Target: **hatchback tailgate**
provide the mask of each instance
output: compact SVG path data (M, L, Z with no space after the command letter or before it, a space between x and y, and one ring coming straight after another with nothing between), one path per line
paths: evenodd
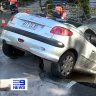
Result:
M26 32L30 32L36 34L49 38L52 38L53 34L51 33L50 32L52 28L56 25L57 25L58 22L57 22L53 20L44 18L44 17L32 15L24 13L19 13L17 14L16 14L13 20L9 21L8 25L12 27L16 27L14 28L25 30Z

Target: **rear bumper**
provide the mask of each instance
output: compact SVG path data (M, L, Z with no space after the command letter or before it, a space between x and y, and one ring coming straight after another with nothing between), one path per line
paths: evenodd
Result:
M28 48L27 46L27 50L24 45L23 47L18 44L14 45L13 42L3 40L3 43L10 44L8 45L13 45L13 46L18 48L19 50L19 48L27 51L33 54L35 54L35 55L47 60L54 62L58 62L59 58L59 56L56 56L56 55L46 51L47 50L43 47L38 46L34 45L31 45L33 46ZM18 45L18 46L17 47L17 45ZM38 47L38 48L37 49L37 47Z
M12 29L13 30L7 29L10 27L6 27L4 31L3 31L1 35L1 39L6 41L6 43L17 47L23 49L32 53L38 56L51 61L54 62L58 62L58 61L60 57L64 51L65 47L64 46L61 42L51 39L45 37L39 36L35 34L23 31L21 31L17 29L17 31ZM24 41L23 43L19 42L18 39L18 38L22 38ZM27 36L24 35L27 34ZM22 33L24 32L25 34Z
M10 31L14 33L15 33L28 37L39 41L42 42L46 43L53 46L63 48L64 46L64 44L56 40L44 37L30 32L20 29L14 27L8 26L7 25L4 29L8 31Z

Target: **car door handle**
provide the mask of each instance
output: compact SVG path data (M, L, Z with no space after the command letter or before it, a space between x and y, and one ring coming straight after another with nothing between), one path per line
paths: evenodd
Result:
M92 53L95 53L95 51L92 51Z
M19 38L18 37L18 41L21 43L25 42L24 41L23 39Z

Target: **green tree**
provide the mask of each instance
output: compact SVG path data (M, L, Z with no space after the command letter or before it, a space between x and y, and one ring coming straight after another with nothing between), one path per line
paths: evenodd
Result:
M86 16L87 17L91 16L90 15L89 4L89 0L78 0L80 1L80 5L83 9Z
M52 4L52 0L47 0L45 4L45 5L50 4Z

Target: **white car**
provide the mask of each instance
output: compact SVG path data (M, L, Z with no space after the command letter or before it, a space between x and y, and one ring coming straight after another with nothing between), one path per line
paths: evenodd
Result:
M72 71L75 70L88 73L95 74L96 74L96 31L94 26L90 28L90 24L87 24L83 25L75 22L71 20L63 21L65 20L55 19L57 20L48 19L44 17L32 15L24 13L19 13L12 17L3 31L1 35L1 39L3 43L2 49L4 54L9 57L11 58L15 57L22 56L24 55L25 51L31 52L31 53L36 55L43 59L45 59L55 63L58 68L55 68L55 66L51 66L51 69L52 73L56 75L58 71L59 73L59 75L65 77L69 76Z

